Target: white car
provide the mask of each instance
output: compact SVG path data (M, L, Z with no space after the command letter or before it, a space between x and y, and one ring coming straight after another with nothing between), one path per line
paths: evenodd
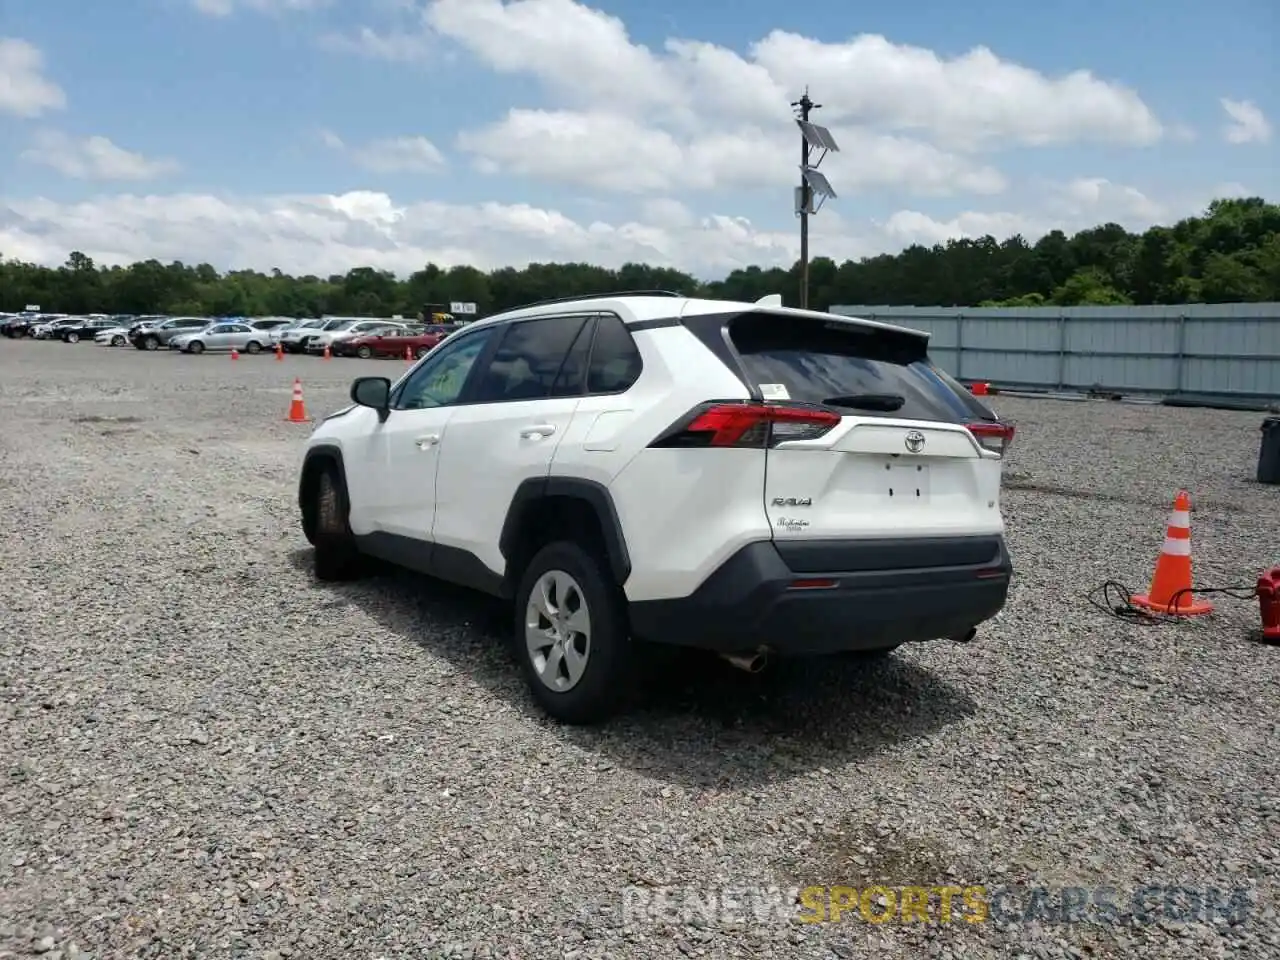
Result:
M305 352L307 344L312 337L325 330L334 328L344 321L340 319L315 319L305 321L284 329L277 341L285 352L294 353Z
M314 546L315 574L324 581L354 576L366 554L514 601L513 639L533 694L546 713L564 722L594 722L616 710L631 689L634 639L712 650L742 669L759 670L768 658L843 653L878 657L907 642L949 639L967 643L1006 603L1012 571L1001 510L1002 459L1014 429L929 360L927 334L890 324L775 306L660 295L619 294L541 304L486 318L454 334L397 380L361 376L351 386L353 405L321 421L309 439L300 465L299 496L303 533Z
M391 335L397 332L407 332L408 328L407 324L391 321L375 320L346 320L318 332L307 341L305 349L308 353L322 354L326 346L332 348L333 344L340 340L381 333Z
M136 325L140 327L147 325L147 321L138 322L138 318L127 316L120 316L112 319L117 321L115 325L102 330L95 334L94 340L97 345L115 347L128 345L130 330Z
M57 330L61 327L80 323L86 321L87 317L60 315L50 315L45 321L32 327L30 331L31 337L35 339L55 339L57 335Z

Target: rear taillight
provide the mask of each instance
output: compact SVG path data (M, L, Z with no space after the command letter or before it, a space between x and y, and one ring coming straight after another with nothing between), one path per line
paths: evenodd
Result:
M990 452L1002 456L1006 453L1014 438L1014 425L1007 423L982 422L967 425L967 429L973 434L981 447Z
M651 447L705 447L765 449L784 442L816 439L827 433L842 420L839 414L827 409L754 402L719 401L701 405L653 441Z

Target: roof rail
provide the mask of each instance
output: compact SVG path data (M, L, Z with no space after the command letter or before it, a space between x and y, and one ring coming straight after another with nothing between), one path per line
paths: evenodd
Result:
M501 312L510 312L540 306L614 297L631 296L640 297L640 296L681 298L688 295L666 290L629 290L627 291L615 291L548 299L524 304L509 308Z

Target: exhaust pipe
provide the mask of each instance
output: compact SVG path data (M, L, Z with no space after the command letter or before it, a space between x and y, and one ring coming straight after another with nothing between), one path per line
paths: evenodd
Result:
M977 627L972 627L963 634L949 638L955 643L966 644L970 642L975 638L977 631Z
M751 654L742 655L728 654L721 654L721 657L736 668L749 673L758 673L763 670L768 660L768 654L762 650Z

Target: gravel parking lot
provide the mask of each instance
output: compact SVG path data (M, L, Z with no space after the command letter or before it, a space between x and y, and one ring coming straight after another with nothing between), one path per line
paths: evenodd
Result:
M1176 489L1191 490L1197 582L1248 585L1276 556L1278 490L1253 484L1261 414L993 398L1020 429L1006 468L1006 512L1017 575L1010 606L969 645L923 644L874 669L830 661L757 677L696 660L655 680L641 708L602 730L564 729L542 720L499 641L501 609L405 573L337 587L314 584L295 511L295 471L307 427L283 423L296 374L313 417L343 406L352 376L405 368L396 361L197 357L21 341L0 343L0 757L0 956L374 958L957 957L1260 957L1280 952L1273 898L1280 873L1280 763L1276 762L1280 651L1249 642L1258 605L1222 598L1213 618L1155 629L1103 617L1082 596L1109 577L1145 589ZM664 886L946 885L1115 887L1122 895L1149 884L1251 889L1252 905L1242 923L949 923L736 923L689 916L623 917L622 905Z

